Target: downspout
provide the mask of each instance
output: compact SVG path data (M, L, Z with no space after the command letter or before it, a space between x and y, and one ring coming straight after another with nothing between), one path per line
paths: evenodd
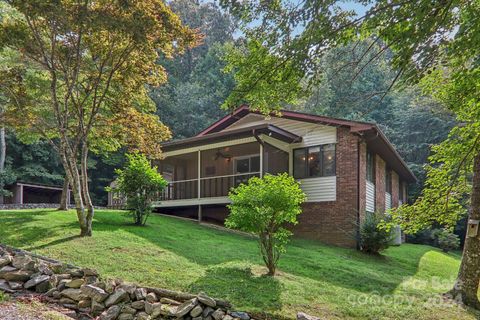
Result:
M360 206L361 208L360 201L360 187L361 189L360 182L360 163L361 165L360 158L360 149L361 139L359 139L357 143L357 210L356 237L356 246L357 250L360 250L360 222L361 224L360 217Z
M264 147L264 141L260 139L260 138L256 132L256 131L254 128L252 132L255 139L256 139L258 143Z
M260 146L260 151L259 149L260 155L260 176L262 179L264 172L264 149L265 145L264 143L257 134L254 128L253 130L253 135L259 144Z

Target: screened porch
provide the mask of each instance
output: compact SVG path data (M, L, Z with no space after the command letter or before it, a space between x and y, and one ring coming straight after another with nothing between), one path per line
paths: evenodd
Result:
M165 203L169 201L212 198L226 197L231 189L255 176L259 177L266 173L276 174L282 172L288 172L289 166L289 154L265 142L253 142L208 149L208 145L201 150L169 156L158 163L159 170L169 183L165 189L159 197L159 201Z

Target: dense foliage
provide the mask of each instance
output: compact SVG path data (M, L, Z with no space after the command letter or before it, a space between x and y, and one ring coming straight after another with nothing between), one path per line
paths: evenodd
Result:
M188 0L175 0L170 2L171 8L181 19L183 24L199 31L203 38L202 43L194 48L187 49L184 54L173 59L160 58L160 63L165 67L168 74L168 80L166 84L155 88L149 94L157 106L157 113L165 124L171 128L174 138L180 138L191 137L227 113L219 107L230 93L234 86L232 75L222 71L226 64L223 59L227 44L234 41L233 37L235 25L230 16L213 3Z
M157 167L152 167L149 160L144 155L137 153L126 155L127 161L124 168L115 170L115 173L119 176L116 180L116 185L113 189L109 188L107 190L117 193L126 198L126 205L136 225L145 225L148 218L153 209L152 202L164 188L168 183L158 172Z
M232 204L228 206L231 212L226 221L227 227L238 229L258 235L262 257L268 269L268 275L274 275L280 255L285 252L285 247L292 233L288 228L287 224L293 225L297 223L297 217L301 212L301 205L305 200L305 195L294 178L285 173L277 175L266 175L262 178L256 177L252 177L247 184L242 184L232 190L229 194Z

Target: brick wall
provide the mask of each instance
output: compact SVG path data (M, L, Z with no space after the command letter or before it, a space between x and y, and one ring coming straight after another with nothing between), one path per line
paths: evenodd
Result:
M383 213L385 210L385 190L386 192L385 185L385 161L379 156L375 154L375 198L376 196L375 203L375 208L377 212Z
M360 191L357 184L359 137L350 133L348 129L338 127L337 132L336 160L337 178L337 190L336 201L326 202L317 202L305 203L303 206L303 213L298 217L299 223L293 229L295 235L301 237L319 240L326 243L348 247L356 247L356 224L358 208L358 192L365 195L365 175L362 175L362 181ZM365 156L362 157L364 163L361 167L365 166ZM360 149L366 149L360 143Z

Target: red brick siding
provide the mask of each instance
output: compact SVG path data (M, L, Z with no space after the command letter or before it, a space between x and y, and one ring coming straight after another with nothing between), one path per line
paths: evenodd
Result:
M358 171L358 157L359 137L350 133L348 129L342 128L337 128L336 165L337 189L336 201L326 202L319 202L305 203L303 206L303 213L298 216L299 223L293 229L296 236L318 240L327 243L341 246L352 247L356 247L356 224L358 208L358 193L359 191L357 178ZM359 190L364 193L365 191Z
M386 192L385 185L385 161L379 156L375 154L375 198L376 196L375 203L375 208L377 212L383 213L385 210L385 190Z

